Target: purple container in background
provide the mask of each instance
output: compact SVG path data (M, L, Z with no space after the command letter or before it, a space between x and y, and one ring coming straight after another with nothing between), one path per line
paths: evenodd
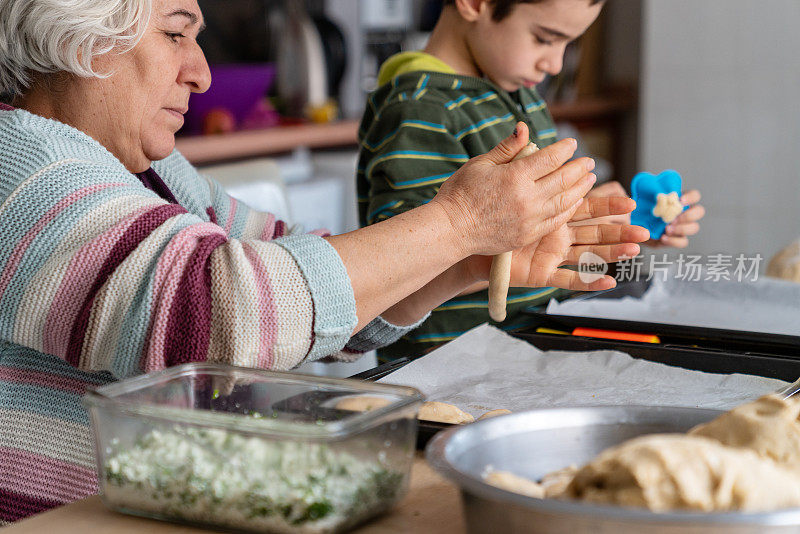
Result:
M212 81L209 91L202 93L192 93L189 102L189 109L185 116L185 124L179 133L192 135L202 133L204 116L211 110L217 108L224 108L231 112L236 120L237 126L241 124L260 99L265 96L275 78L275 66L270 63L260 63L258 64L222 64L210 65Z

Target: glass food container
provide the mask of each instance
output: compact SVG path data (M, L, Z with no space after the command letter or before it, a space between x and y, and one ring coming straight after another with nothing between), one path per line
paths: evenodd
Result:
M338 379L242 368L210 363L192 363L102 386L87 393L83 400L91 416L102 501L113 510L152 518L249 531L292 533L334 533L347 529L391 507L405 494L415 451L417 412L424 397L415 389L347 379Z

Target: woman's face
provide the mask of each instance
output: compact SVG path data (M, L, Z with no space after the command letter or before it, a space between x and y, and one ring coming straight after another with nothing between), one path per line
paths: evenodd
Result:
M191 92L204 92L210 87L211 79L208 65L196 39L204 24L197 0L153 0L152 13L146 32L134 49L122 54L111 52L96 59L96 72L111 73L109 78L78 81L84 102L72 102L72 114L79 113L81 118L69 122L93 137L119 158L132 173L146 170L152 162L167 157L174 148L176 132L181 128Z

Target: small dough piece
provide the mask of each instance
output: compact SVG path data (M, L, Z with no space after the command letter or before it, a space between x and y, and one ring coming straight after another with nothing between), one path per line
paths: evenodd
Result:
M677 192L672 192L667 194L663 193L659 193L657 196L657 203L652 212L654 216L659 217L666 223L668 224L675 220L683 211L684 208L680 201L680 198Z
M800 239L787 246L775 255L770 261L766 271L766 275L772 277L796 282L800 282Z
M474 422L474 417L451 404L435 401L428 401L423 404L419 412L418 419L429 421L453 424L462 424Z
M491 418L503 415L511 414L512 412L507 409L496 409L485 413L478 418L479 421L482 420Z
M495 471L491 470L483 475L484 481L488 484L501 489L530 497L542 499L545 498L545 488L541 485L527 478L516 475L506 471Z
M577 465L573 464L569 466L547 474L541 479L540 484L544 489L546 498L558 498L562 496L574 478L579 469Z
M343 398L343 399L336 403L335 408L339 410L356 411L361 412L370 411L389 405L392 401L383 397L365 396L355 396Z

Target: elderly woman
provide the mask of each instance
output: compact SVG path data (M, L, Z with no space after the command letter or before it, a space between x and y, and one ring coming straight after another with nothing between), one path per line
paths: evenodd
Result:
M217 184L202 177L174 148L174 133L181 127L190 92L205 92L212 80L196 39L204 20L195 0L1 0L0 5L0 93L11 93L14 99L0 111L0 450L0 523L13 521L97 491L87 420L79 401L86 388L180 363L206 360L286 370L304 361L352 355L391 342L419 322L429 310L488 274L491 254L516 249L511 282L517 285L555 285L577 289L602 289L614 285L608 277L589 284L559 266L590 250L608 261L635 254L648 232L631 226L566 226L567 221L631 212L633 202L624 198L581 201L594 181L590 159L569 160L576 146L573 140L562 141L534 157L507 164L529 138L525 126L491 152L468 163L446 183L432 203L380 224L341 236L286 235L285 224L234 201Z

